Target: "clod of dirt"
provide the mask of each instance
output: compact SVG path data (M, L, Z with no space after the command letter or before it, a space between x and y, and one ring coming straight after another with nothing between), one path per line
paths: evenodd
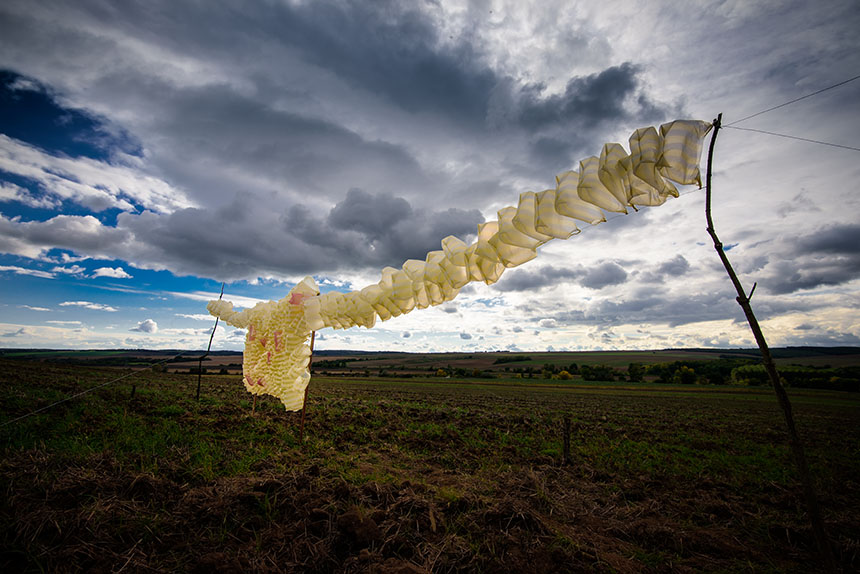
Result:
M351 497L353 493L352 487L345 481L341 481L333 487L333 492L336 497L337 498L342 500Z
M376 564L371 567L369 571L372 574L427 574L427 570L419 567L411 563L393 558L390 558L381 564Z
M239 561L235 558L230 559L227 555L221 552L213 552L200 557L197 563L191 568L191 574L238 574L244 571Z
M253 491L258 492L270 494L278 491L284 488L283 482L273 479L266 479L258 482L253 485Z
M360 548L364 548L369 546L375 542L379 542L382 538L382 533L376 523L372 518L362 516L355 510L349 510L337 518L337 527L341 534L353 547Z

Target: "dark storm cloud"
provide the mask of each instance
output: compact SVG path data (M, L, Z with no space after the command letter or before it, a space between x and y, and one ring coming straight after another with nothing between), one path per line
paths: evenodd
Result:
M785 242L790 244L791 250L785 249L781 258L771 257L771 262L765 269L765 277L759 282L771 292L777 294L785 294L821 286L842 284L860 278L860 224L836 224Z
M43 222L19 221L0 216L0 251L7 253L26 254L31 250L49 250L53 248L60 248L85 253L101 254L111 249L121 250L123 245L127 244L132 236L126 231L104 226L93 216L74 216L60 215Z
M333 228L357 231L375 239L379 238L395 223L413 216L411 205L405 199L384 194L374 196L360 189L351 189L344 200L336 205L329 213L328 222Z
M483 222L483 216L476 210L449 209L441 211L415 210L406 199L386 194L373 194L357 189L351 189L344 200L334 206L325 219L315 219L302 207L292 208L285 219L286 229L314 246L339 250L343 253L342 266L363 264L398 266L407 259L424 259L428 251L441 249L440 240L450 234L465 239L475 234L479 223ZM315 230L306 228L311 225Z
M248 278L260 273L294 273L401 264L406 258L423 258L448 234L466 239L482 219L479 211L457 206L483 206L481 198L510 189L509 181L487 169L509 152L535 173L565 168L599 129L620 120L649 120L661 111L643 90L640 67L627 63L568 80L563 94L550 94L544 87L493 68L469 35L441 41L434 18L404 2L270 3L248 10L220 3L200 8L176 2L126 2L120 7L94 2L28 4L11 1L0 8L0 61L45 83L56 82L55 101L90 106L104 115L104 130L131 130L141 143L140 168L165 181L197 205L162 216L147 212L120 215L116 229L101 228L57 238L57 244L84 254L114 256L142 266L220 278ZM450 175L427 167L415 152L429 122L440 122L474 143L504 136L512 151L479 150L471 160L479 176L452 184ZM552 280L582 278L582 284L595 289L624 282L627 273L615 264L518 278L500 290L536 289ZM402 123L383 131L390 140L362 132L361 125L392 122L390 112ZM431 209L434 190L448 187L453 201Z
M550 266L546 266L535 270L519 270L506 272L499 281L492 286L496 291L509 292L538 290L565 280L574 279L583 275L584 271L581 267L561 269Z
M609 286L622 284L627 280L628 274L622 267L613 262L606 262L593 269L588 270L580 282L581 285L591 289L599 289Z
M839 224L831 227L822 229L815 233L807 236L800 242L800 252L806 252L856 256L860 255L860 224Z
M164 96L170 100L152 128L167 138L167 142L153 158L186 187L199 191L253 185L255 179L268 180L270 187L323 197L338 196L345 192L344 181L348 179L354 185L381 191L390 191L404 187L423 188L428 185L427 178L416 160L401 147L387 142L368 140L336 123L276 108L234 92L227 86L210 86L205 89L179 92Z
M543 85L529 85L507 97L512 109L503 115L516 118L516 124L530 134L529 153L532 160L542 169L558 171L575 166L575 162L585 156L598 153L598 149L591 149L595 140L603 136L599 133L601 125L623 121L645 124L661 121L671 113L669 108L653 101L641 90L638 67L626 62L595 74L570 79L563 94L545 96Z
M794 261L782 261L772 264L769 268L769 274L767 280L762 282L770 292L777 294L787 294L801 290L812 289L820 286L837 285L851 281L860 277L860 257L851 258L830 258L822 260L817 260L809 258L800 258Z
M494 284L493 288L499 291L505 292L537 290L567 281L575 281L579 284L590 289L599 289L609 286L621 284L627 280L628 274L621 266L614 262L605 262L591 268L587 268L580 265L564 269L548 266L532 271L518 270L504 274L498 283Z
M638 92L640 69L628 62L618 66L614 66L593 75L569 79L564 94L541 97L540 86L534 86L523 92L520 117L523 126L530 129L539 129L554 124L574 123L584 127L592 127L604 121L632 117L644 120L663 117L665 110L646 96Z
M298 49L306 59L334 72L364 90L380 93L397 105L409 111L438 111L444 115L470 121L484 117L490 92L497 81L496 75L481 62L468 42L444 48L440 46L438 32L427 16L393 1L378 2L351 2L332 4L311 3L291 7L282 4L277 10L281 16L275 23L280 29L273 31Z
M678 276L686 274L690 269L690 265L684 256L679 254L672 259L665 262L658 267L657 271L662 274L667 275Z
M76 2L74 6L58 4L52 10L63 23L64 41L78 50L92 49L110 40L90 37L88 29L105 28L148 43L155 42L172 51L204 60L220 60L223 65L243 68L253 73L266 68L269 77L254 78L258 85L282 90L290 75L290 65L297 59L332 74L356 88L379 96L409 112L432 112L472 123L483 121L490 93L498 78L467 41L443 44L432 20L409 4L392 1L370 2L324 2L255 4L251 10L227 5L208 5L205 11L190 3L157 2L124 2L121 9L108 9L99 2ZM9 24L5 31L19 38L18 43L25 44L26 32L39 26L40 20L28 18L26 8L21 7L1 19ZM287 64L277 67L275 61Z
M670 279L685 275L690 271L691 267L685 256L679 254L673 258L664 262L651 271L646 271L638 275L638 280L643 282L660 283L664 282L667 278Z
M440 249L440 239L451 234L464 238L474 235L482 217L478 211L449 210L437 212L413 209L405 199L388 195L376 195L354 190L325 216L316 216L305 206L295 206L279 211L253 195L240 193L226 206L210 209L190 208L163 215L146 212L139 214L122 214L117 218L118 230L107 227L82 231L80 240L64 240L60 245L94 242L97 254L106 254L144 266L153 262L181 273L229 279L236 279L271 274L309 273L390 265L398 267L408 258L424 258L428 251ZM40 226L34 223L26 238L31 238ZM125 242L121 244L110 241L118 234ZM63 229L54 225L52 238ZM14 224L6 221L5 226L15 228Z
M667 110L641 90L640 68L628 62L586 76L569 78L564 93L547 95L543 84L523 84L491 68L466 35L452 42L442 42L432 17L407 3L387 2L313 2L297 4L275 3L240 11L228 6L210 6L203 12L193 6L174 2L126 2L121 10L107 10L99 3L76 2L73 6L59 4L52 9L64 23L64 41L76 53L110 46L109 37L93 37L87 30L103 27L202 61L218 61L221 66L248 77L256 88L256 98L281 98L291 93L308 99L292 76L297 61L315 66L366 93L377 95L409 113L431 113L474 127L485 123L493 102L502 102L503 114L493 116L534 133L559 126L593 127L603 122L621 119L649 120L664 117ZM37 30L42 22L27 16L27 9L20 8L7 15L8 33L26 38L28 30ZM140 71L126 68L104 78L114 89ZM49 50L47 42L36 49ZM539 137L534 144L546 145ZM580 40L587 46L588 36Z
M742 314L730 292L710 294L691 294L679 297L666 297L648 290L643 290L626 295L623 299L601 299L580 309L563 309L552 311L523 309L524 312L532 314L535 322L553 320L561 326L583 325L612 326L616 325L644 323L666 324L671 327L711 320L742 319Z

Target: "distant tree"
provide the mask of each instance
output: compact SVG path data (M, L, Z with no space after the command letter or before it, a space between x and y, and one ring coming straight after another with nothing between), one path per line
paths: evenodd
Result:
M697 380L697 376L695 370L689 367L683 365L677 369L673 377L673 383L678 384L694 384Z
M584 365L580 367L580 373L585 381L616 381L615 369L607 365Z
M731 373L732 384L748 386L758 386L768 383L767 374L763 365L744 365L733 369Z
M448 376L448 372L441 368L439 368L436 372L436 376L439 377L446 377Z
M567 370L563 370L559 372L558 377L559 380L569 380L573 379L573 376Z
M631 382L642 382L644 379L645 369L641 363L630 363L628 367L627 374L628 380Z

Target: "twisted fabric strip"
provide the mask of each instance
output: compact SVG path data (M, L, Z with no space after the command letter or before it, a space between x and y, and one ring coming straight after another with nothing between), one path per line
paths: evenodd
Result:
M477 241L470 245L451 235L441 241L442 250L430 251L424 260L407 260L400 269L384 267L380 282L349 293L331 292L321 295L312 277L305 278L281 300L257 304L254 308L237 312L229 301L211 301L207 307L210 313L233 326L247 329L243 366L245 388L253 394L270 394L278 397L289 411L302 409L304 391L310 379L308 340L311 332L325 328L344 329L356 326L374 327L377 317L384 321L413 310L438 305L454 299L461 288L473 281L495 284L507 268L516 267L536 257L536 249L552 239L566 239L580 232L577 221L593 225L606 221L604 211L626 213L629 207L662 205L668 198L679 196L675 184L702 186L699 167L703 141L712 124L696 120L678 120L662 125L659 131L653 127L638 129L629 138L630 154L618 143L605 144L599 157L593 156L580 161L579 171L569 171L557 176L555 189L521 193L517 207L509 206L498 211L498 219L478 225Z

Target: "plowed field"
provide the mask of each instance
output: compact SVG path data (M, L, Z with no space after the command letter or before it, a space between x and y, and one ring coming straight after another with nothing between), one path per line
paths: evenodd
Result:
M483 383L313 378L303 440L299 438L299 414L286 412L275 400L261 400L254 409L237 376L204 376L201 400L195 402L196 376L145 372L0 428L0 572L375 572L820 572L820 568L780 413L770 391L712 387L531 385L511 382ZM860 570L860 397L846 393L791 391L796 416L836 554L845 572ZM121 375L123 371L20 361L0 361L0 424ZM570 464L562 464L562 433L564 416L571 420Z

